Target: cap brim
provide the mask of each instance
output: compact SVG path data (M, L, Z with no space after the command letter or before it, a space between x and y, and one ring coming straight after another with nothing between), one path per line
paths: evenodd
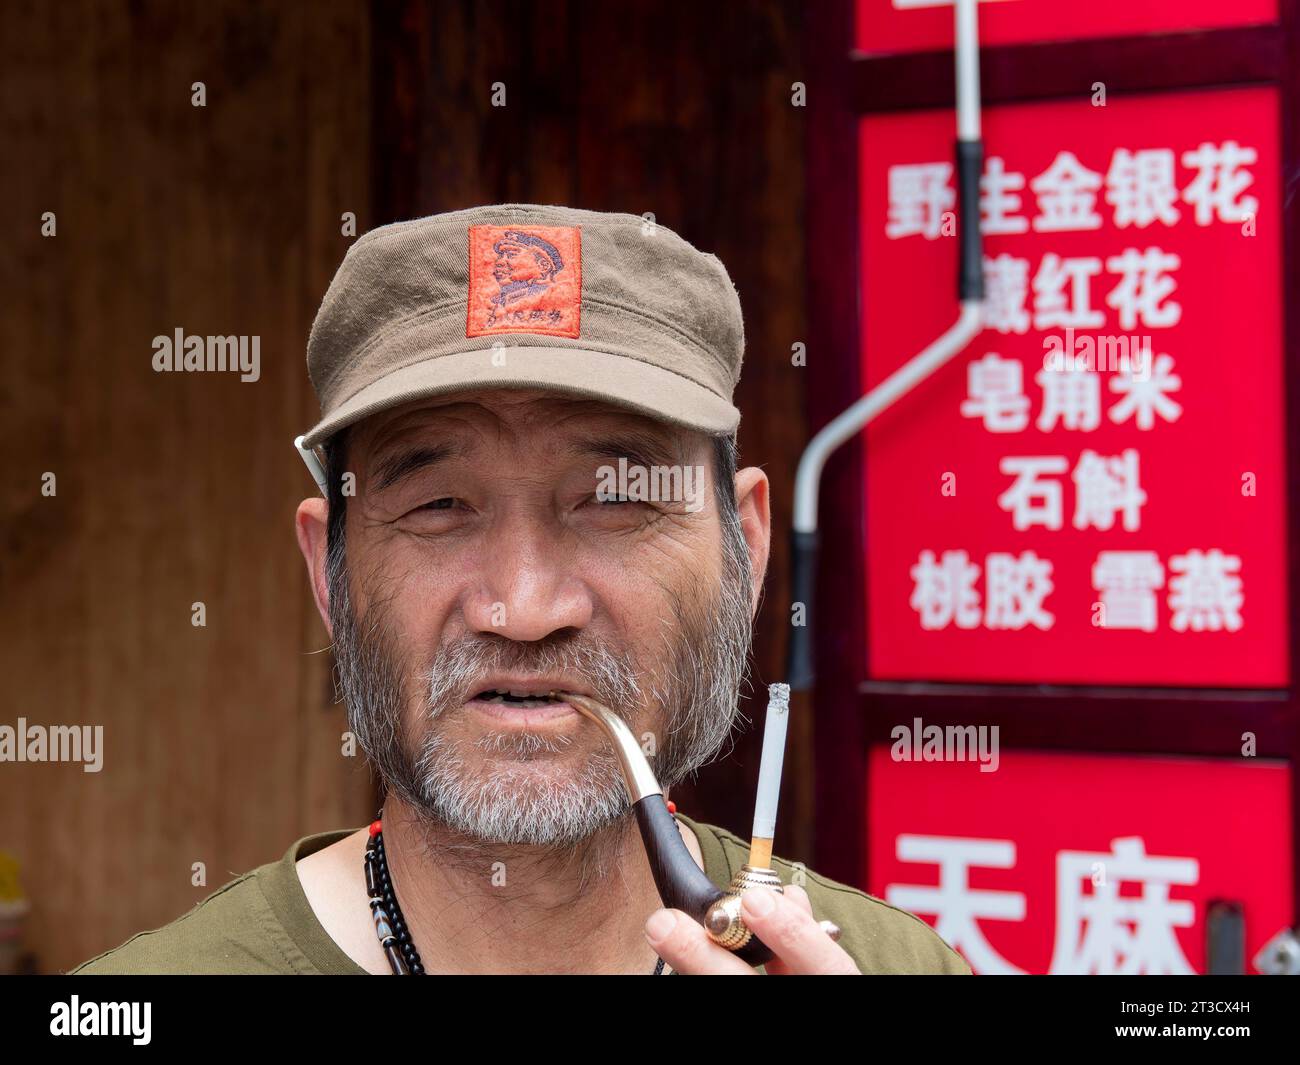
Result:
M706 387L663 368L622 355L563 347L519 347L507 346L443 355L402 367L366 386L324 417L304 436L303 447L315 447L338 431L374 414L420 399L467 390L493 388L538 389L609 402L667 422L711 434L734 433L741 415L735 406Z

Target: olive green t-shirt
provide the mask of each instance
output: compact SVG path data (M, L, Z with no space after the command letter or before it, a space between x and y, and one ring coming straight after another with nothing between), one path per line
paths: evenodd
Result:
M365 974L365 970L344 953L319 922L305 894L295 868L296 861L354 832L354 828L311 835L295 842L278 862L266 864L226 884L183 916L161 928L144 932L71 970L72 974ZM968 964L919 918L855 889L804 870L803 884L817 918L833 920L842 930L840 943L865 974L970 974ZM707 876L723 888L748 857L748 844L723 829L678 816L697 835ZM779 857L772 864L787 884L795 869Z

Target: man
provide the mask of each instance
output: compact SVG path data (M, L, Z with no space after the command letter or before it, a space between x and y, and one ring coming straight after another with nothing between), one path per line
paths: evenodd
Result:
M736 469L734 392L744 347L740 304L722 263L640 217L513 204L475 209L380 228L356 242L336 275L311 332L307 364L323 413L303 444L323 448L327 497L303 501L295 525L318 608L330 630L351 727L385 786L386 802L374 827L306 837L277 862L232 881L186 916L85 964L76 972L511 973L755 973L684 914L662 909L616 759L602 733L553 691L588 695L614 709L646 746L664 790L712 760L732 730L770 543L768 480L758 468ZM920 919L778 859L785 894L757 888L745 895L745 921L776 954L766 973L969 972L966 964ZM719 886L746 860L746 846L728 832L679 815L678 828L689 853ZM824 918L842 929L837 943L816 923Z
M502 307L544 291L563 268L563 258L555 247L542 238L525 233L508 231L492 245L497 256L493 270L493 277L501 287L499 293L491 299L493 303Z

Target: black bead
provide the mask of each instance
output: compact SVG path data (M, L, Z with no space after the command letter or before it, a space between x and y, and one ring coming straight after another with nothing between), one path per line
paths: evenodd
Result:
M382 832L371 838L372 846L368 847L366 854L367 868L367 885L375 884L375 894L371 901L372 909L383 907L388 919L389 927L395 935L381 942L387 952L398 951L405 964L406 973L413 975L424 975L425 971L404 919L390 879L383 840ZM394 965L394 972L399 969Z

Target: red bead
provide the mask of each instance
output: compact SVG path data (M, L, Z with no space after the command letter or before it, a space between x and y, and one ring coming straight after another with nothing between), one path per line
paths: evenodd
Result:
M677 811L675 803L670 800L666 802L667 809L670 814L675 815Z
M382 821L378 819L369 824L369 834L372 839L381 833L382 829Z

